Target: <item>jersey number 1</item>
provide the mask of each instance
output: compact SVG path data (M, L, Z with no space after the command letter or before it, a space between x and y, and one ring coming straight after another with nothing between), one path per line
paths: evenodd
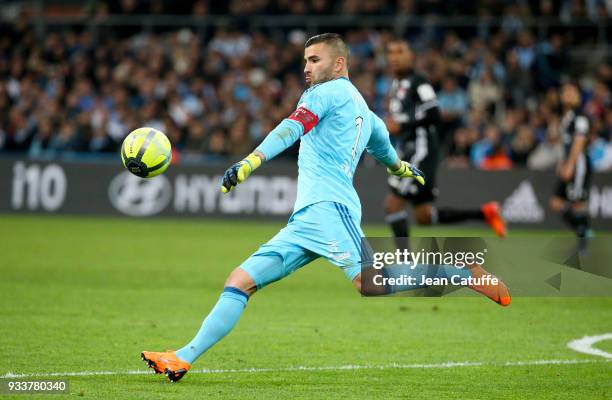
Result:
M361 116L359 116L355 118L355 122L357 133L356 137L355 142L352 149L352 159L354 160L356 156L358 143L361 135L363 119Z

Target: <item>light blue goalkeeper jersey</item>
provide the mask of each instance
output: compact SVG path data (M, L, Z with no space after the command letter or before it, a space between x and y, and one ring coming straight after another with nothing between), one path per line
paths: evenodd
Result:
M353 176L363 151L367 149L374 157L387 166L392 165L398 161L397 155L390 142L388 132L383 121L370 110L362 96L347 78L338 78L313 86L305 91L299 101L296 111L279 125L290 123L295 128L299 126L299 133L290 139L285 138L286 132L277 134L284 142L283 147L287 147L299 138L301 142L298 160L298 187L294 213L311 204L326 201L344 204L355 218L361 219L361 208L360 201L353 185ZM268 159L277 154L264 142L258 148Z

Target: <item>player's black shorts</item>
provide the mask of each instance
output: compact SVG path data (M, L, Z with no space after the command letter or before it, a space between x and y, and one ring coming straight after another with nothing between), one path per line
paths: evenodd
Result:
M583 202L588 200L591 183L592 173L589 157L584 154L577 159L573 177L569 182L564 182L559 179L557 182L554 195L562 198L570 202Z
M389 176L388 181L388 185L391 192L397 196L409 201L412 205L417 206L426 203L434 202L438 194L436 186L436 174L438 165L437 154L432 154L417 162L411 163L423 172L425 177L425 185L420 185L416 180L412 179L401 178L394 176ZM404 160L411 161L410 156Z

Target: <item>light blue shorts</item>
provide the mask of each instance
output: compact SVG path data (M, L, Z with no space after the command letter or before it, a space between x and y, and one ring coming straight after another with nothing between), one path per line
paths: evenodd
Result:
M333 202L319 202L305 207L292 215L287 226L268 242L262 246L240 266L251 276L259 289L290 274L319 257L324 257L329 261L342 269L348 279L353 280L361 271L361 252L363 233L357 221L352 217L346 206Z

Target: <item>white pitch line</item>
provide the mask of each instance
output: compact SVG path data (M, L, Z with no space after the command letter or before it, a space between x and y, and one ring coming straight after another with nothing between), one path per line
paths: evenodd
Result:
M503 367L526 366L555 365L595 363L602 363L611 362L612 360L590 359L582 360L547 360L513 361L502 363L468 362L451 362L431 364L395 364L397 363L382 365L354 365L324 366L316 367L300 366L281 368L257 368L235 369L211 369L191 370L188 374L220 374L243 373L271 373L288 372L311 371L335 371L360 370L416 369L443 368L480 367L484 366ZM6 379L11 378L15 379L47 377L68 377L122 375L141 375L152 374L151 370L133 370L129 371L93 371L40 373L20 374L8 372L1 376L0 379Z
M598 349L594 348L593 345L598 342L612 339L612 333L601 334L603 335L591 336L585 336L579 339L573 340L566 345L571 349L583 353L603 357L608 359L612 359L612 354L608 352Z

